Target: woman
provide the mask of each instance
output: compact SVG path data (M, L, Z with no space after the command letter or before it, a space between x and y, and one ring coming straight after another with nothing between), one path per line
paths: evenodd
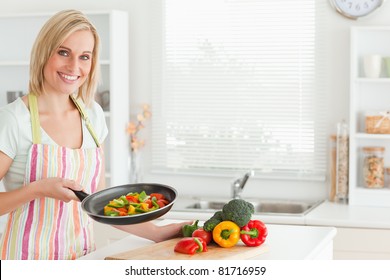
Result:
M30 69L29 94L0 109L0 180L4 178L5 192L0 193L0 215L9 213L6 227L1 239L0 248L1 259L75 259L90 252L95 249L92 224L90 219L81 208L79 201L72 190L82 190L92 193L104 187L104 157L102 144L107 135L107 127L102 109L93 99L99 77L99 37L95 28L82 13L72 10L58 12L45 24L38 35L31 54ZM123 230L158 242L176 236L184 223L172 224L166 226L158 227L150 223L117 227Z

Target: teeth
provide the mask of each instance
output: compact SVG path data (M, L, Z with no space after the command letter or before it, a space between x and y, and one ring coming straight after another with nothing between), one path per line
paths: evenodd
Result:
M66 79L71 81L75 81L78 77L79 76L74 76L66 75L61 73L61 76Z

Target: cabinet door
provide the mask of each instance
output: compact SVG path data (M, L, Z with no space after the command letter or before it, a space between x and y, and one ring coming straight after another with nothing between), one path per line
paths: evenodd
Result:
M334 240L334 259L379 259L390 259L390 230L374 229L343 228L337 228L337 234Z

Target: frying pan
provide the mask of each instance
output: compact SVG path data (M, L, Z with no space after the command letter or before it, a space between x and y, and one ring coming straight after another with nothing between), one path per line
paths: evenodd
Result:
M129 184L112 187L97 192L90 195L82 191L74 191L76 195L81 201L83 210L94 220L101 223L115 225L124 225L141 223L156 219L169 211L173 205L177 197L177 191L172 187L164 185L152 183L141 183L139 184ZM110 200L116 199L131 192L141 192L145 191L148 195L152 193L159 193L164 195L169 202L166 206L160 208L149 212L126 216L104 216L104 206L108 204Z

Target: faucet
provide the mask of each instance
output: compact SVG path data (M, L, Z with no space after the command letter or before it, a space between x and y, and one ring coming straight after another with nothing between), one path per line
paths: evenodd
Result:
M232 184L232 193L233 199L239 199L241 198L241 194L246 183L249 178L250 177L254 176L254 170L251 170L246 173L245 173L243 177L236 179Z

